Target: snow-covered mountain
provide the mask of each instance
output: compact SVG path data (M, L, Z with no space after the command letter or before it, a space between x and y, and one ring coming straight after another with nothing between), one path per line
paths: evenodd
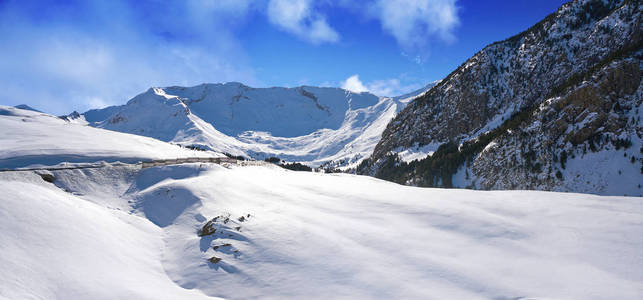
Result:
M116 163L156 157L189 156L194 152L153 139L74 124L50 115L3 106L0 110L0 166L31 155L32 166L58 164L58 160L82 155L83 162L106 160L106 153L118 158L97 168L0 172L0 299L218 299L383 299L640 299L643 294L643 203L640 198L529 191L474 191L408 187L365 176L289 171L270 164L260 166L185 164L141 169L139 165Z
M83 118L93 126L123 132L147 136L182 145L191 146L260 159L275 156L285 160L302 162L315 166L323 164L338 166L353 166L371 154L386 125L412 98L428 89L431 85L403 97L389 98L378 97L369 93L355 93L337 88L324 88L304 86L295 88L252 88L239 83L205 84L191 87L152 88L132 99L124 105L89 111L83 114Z
M411 185L492 189L538 189L620 195L643 195L643 128L640 124L643 96L641 81L643 48L642 5L640 1L575 0L568 3L526 31L508 39L489 45L469 59L437 85L404 108L387 126L371 158L359 167L357 172Z
M50 166L62 163L85 163L102 161L109 162L137 162L142 160L169 159L180 157L218 157L224 155L212 152L193 151L146 137L95 128L67 121L51 115L35 111L0 105L0 169L6 168L10 169L24 167Z

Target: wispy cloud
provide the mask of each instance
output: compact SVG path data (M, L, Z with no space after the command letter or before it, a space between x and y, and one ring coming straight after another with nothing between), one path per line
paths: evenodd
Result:
M432 37L437 37L445 41L452 41L454 38L453 30L459 25L458 9L456 5L456 0L376 0L372 5L369 10L372 16L378 18L384 31L392 35L402 47L408 51L419 48L425 47Z
M376 95L381 96L398 96L417 90L423 87L422 83L414 82L415 83L404 82L397 78L391 78L393 79L376 80L369 82L368 87L370 92Z
M396 38L406 56L418 61L423 61L424 49L430 39L452 40L454 28L459 24L455 0L371 0L359 1L337 0L172 0L165 1L151 0L69 0L65 1L49 0L36 1L0 0L0 87L5 97L1 103L11 105L26 102L38 108L57 114L65 113L72 109L82 110L109 104L119 104L151 86L193 85L205 82L239 81L252 85L261 85L237 35L247 22L253 22L254 17L266 18L269 23L286 33L312 44L334 43L340 41L340 34L326 16L325 8L346 9L355 15L379 20L382 30ZM362 91L368 90L379 95L395 95L410 88L407 80L391 79L362 83L356 75L341 83L353 90Z
M333 43L339 40L339 35L327 22L325 17L314 10L313 4L313 0L269 0L267 12L270 22L282 29L314 44L329 43Z
M46 111L59 114L69 112L70 108L85 109L100 105L121 103L149 87L180 84L189 85L205 82L242 81L252 84L256 82L243 50L234 36L235 24L251 5L252 1L230 0L202 1L191 0L159 3L155 1L113 1L81 1L24 3L20 1L10 1L0 4L0 44L0 88L5 94L4 104L27 102Z
M362 82L359 78L359 75L355 74L340 83L340 86L344 89L358 93L365 92L369 92L378 96L398 96L420 89L423 85L417 82L407 82L406 76L400 76L400 78L396 78L371 81L367 83Z

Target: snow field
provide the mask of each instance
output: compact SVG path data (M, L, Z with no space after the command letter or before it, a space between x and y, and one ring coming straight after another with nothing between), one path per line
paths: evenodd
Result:
M567 299L639 299L643 293L643 203L640 198L598 196L579 194L523 191L479 191L413 188L361 176L287 171L276 167L234 167L230 169L211 164L187 164L135 170L54 171L57 186L45 182L31 172L4 176L0 184L5 193L1 198L3 216L0 221L2 231L16 234L2 235L3 255L2 269L16 275L0 280L1 295L11 298L24 289L35 297L64 296L105 298L109 295L135 295L139 298L166 293L188 298L205 295L237 299L262 298L333 298L512 299L521 297ZM198 232L206 222L217 216L230 216L226 224L220 218L216 223L217 233L199 238ZM135 284L121 274L136 274L131 278L144 278ZM46 257L34 259L35 248ZM216 264L206 261L212 257L222 258ZM97 280L106 283L94 289ZM49 276L50 271L64 276ZM237 218L249 215L243 222Z

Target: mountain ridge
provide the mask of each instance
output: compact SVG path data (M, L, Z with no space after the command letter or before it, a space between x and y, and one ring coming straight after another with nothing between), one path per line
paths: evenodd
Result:
M82 115L89 125L100 128L147 136L176 144L261 159L275 156L285 160L305 163L312 166L339 167L354 166L371 153L387 122L416 95L421 94L431 87L433 82L421 89L400 97L379 97L366 92L356 93L341 88L302 86L291 88L274 87L266 88L253 88L237 82L202 84L190 87L173 86L161 88L153 87L129 100L126 104L87 111Z

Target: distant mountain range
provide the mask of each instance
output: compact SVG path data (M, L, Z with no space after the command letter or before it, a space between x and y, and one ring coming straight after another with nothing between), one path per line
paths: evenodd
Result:
M204 84L192 87L178 87L152 88L130 100L127 104L88 111L82 114L70 114L66 119L84 122L95 127L146 136L181 145L258 159L277 157L284 160L301 162L312 166L353 167L371 154L387 123L415 96L429 89L433 84L410 94L393 98L379 97L369 93L355 93L339 88L325 88L305 86L293 88L253 88L235 82L222 84Z

